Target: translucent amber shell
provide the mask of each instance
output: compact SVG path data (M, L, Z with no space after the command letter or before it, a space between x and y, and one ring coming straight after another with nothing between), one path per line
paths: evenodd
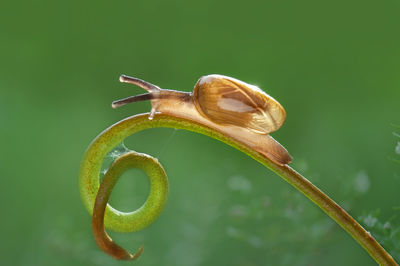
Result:
M266 134L275 131L281 127L286 117L286 113L283 107L274 99L256 86L248 84L242 81L226 76L213 74L201 77L196 84L193 93L193 99L196 107L201 114L216 123L224 125L234 125L247 128L258 133Z

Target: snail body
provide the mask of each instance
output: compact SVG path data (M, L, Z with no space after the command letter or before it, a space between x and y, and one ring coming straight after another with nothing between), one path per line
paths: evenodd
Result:
M286 164L290 162L291 158L287 150L270 136L268 134L280 128L286 117L286 113L283 107L273 98L257 87L227 76L212 74L200 78L195 85L193 92L184 92L173 90L162 89L155 85L139 79L122 75L119 81L137 85L147 90L148 93L133 96L113 102L111 107L115 108L133 102L147 100L151 100L152 108L148 119L152 119L156 112L189 119L218 130L240 141L252 146L255 150L263 154L270 159L281 164Z

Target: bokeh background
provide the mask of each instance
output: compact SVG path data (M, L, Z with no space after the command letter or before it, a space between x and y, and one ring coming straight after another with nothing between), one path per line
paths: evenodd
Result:
M1 224L0 265L121 265L98 250L91 234L90 217L82 205L78 191L78 169L84 152L93 138L108 126L130 115L149 111L149 102L137 103L115 110L110 107L110 101L143 92L140 88L117 82L120 73L136 76L166 88L191 91L199 76L214 73L228 75L259 86L281 102L288 113L284 127L272 135L289 150L294 159L292 165L339 203L372 232L399 261L399 212L400 165L395 162L400 156L399 134L400 110L400 2L396 0L370 1L293 1L100 1L3 1L0 10L0 126ZM173 129L152 129L130 137L125 142L126 147L158 157L170 178L170 197L161 217L146 230L130 234L110 233L125 248L133 250L144 244L145 250L136 265L375 265L374 261L352 238L302 195L277 176L237 150L202 135ZM110 200L114 207L126 211L134 210L144 202L149 188L146 177L137 170L123 175Z

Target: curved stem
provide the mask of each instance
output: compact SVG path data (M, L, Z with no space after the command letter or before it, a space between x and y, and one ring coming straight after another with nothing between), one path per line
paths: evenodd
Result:
M139 257L143 250L143 246L133 255L115 243L106 232L104 226L104 218L105 210L113 189L119 178L124 172L132 168L138 168L144 171L149 178L150 184L150 194L143 206L136 212L143 211L150 212L156 217L160 214L167 200L168 192L168 182L166 173L162 167L156 159L148 155L132 151L117 158L107 171L102 181L96 197L95 204L93 208L92 225L94 237L99 248L116 259L127 260L134 260Z
M195 122L179 117L175 117L170 115L156 114L152 120L148 120L148 114L140 114L125 119L115 124L101 133L91 144L86 152L81 166L79 183L81 196L88 211L92 213L96 195L99 188L99 176L102 162L106 155L117 145L122 142L124 138L134 133L145 129L157 127L166 127L184 129L200 133L219 140L243 152L273 171L301 192L317 205L344 229L381 265L398 265L393 259L374 238L343 209L325 194L304 177L287 165L282 165L273 161L241 142L228 137L217 130ZM139 214L135 212L131 213L122 213L114 209L110 206L107 206L105 214L105 223L108 228L122 232L136 231L144 228L150 224L157 218L159 213Z

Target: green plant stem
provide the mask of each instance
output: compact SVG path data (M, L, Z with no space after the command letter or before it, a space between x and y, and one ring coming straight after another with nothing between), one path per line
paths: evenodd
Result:
M125 138L141 130L158 127L165 127L189 130L203 134L219 140L243 152L273 171L301 192L324 211L344 229L381 265L398 265L394 260L372 236L343 209L325 194L304 177L287 165L282 165L275 163L242 143L224 135L217 130L208 127L183 118L160 114L156 114L152 120L148 120L148 114L140 114L125 119L115 124L104 131L91 143L85 154L80 171L79 184L81 196L86 207L90 213L92 213L97 193L99 189L99 177L102 163L107 154L117 145L121 143ZM127 213L119 212L108 205L105 212L105 223L107 227L113 230L123 232L136 231L142 229L150 224L158 217L159 213L155 212L142 219L137 219L137 212Z
M143 170L149 179L150 183L150 193L146 201L143 206L134 212L136 223L141 223L146 226L150 224L158 217L166 203L169 189L167 176L164 170L158 160L148 155L132 151L118 157L112 164L104 176L97 194L93 209L92 226L95 239L100 249L117 259L124 260L134 260L139 257L143 250L143 246L133 255L115 243L107 234L104 227L104 218L105 210L113 189L119 178L124 172L132 168L138 168Z

